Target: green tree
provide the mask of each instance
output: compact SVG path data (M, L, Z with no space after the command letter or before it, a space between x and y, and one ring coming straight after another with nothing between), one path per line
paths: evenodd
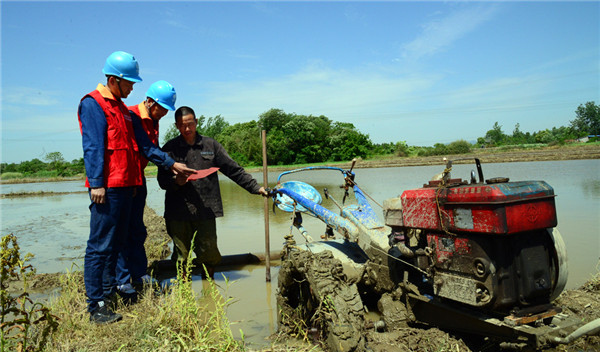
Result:
M442 143L435 143L434 145L433 154L431 155L441 155L448 154L448 146Z
M566 140L571 139L575 139L577 138L577 134L572 127L568 126L562 126L558 127L553 127L551 131L557 141L563 142Z
M405 157L409 155L409 147L406 142L407 141L400 141L395 143L395 147L394 154L398 156Z
M497 145L501 145L505 140L506 136L502 130L502 126L497 123L499 122L495 122L492 129L488 131L487 132L485 136L487 140L488 138L493 144Z
M267 132L267 153L268 163L271 165L288 165L293 163L294 157L293 153L290 153L288 136L282 131L278 130L271 130L271 132Z
M62 153L58 152L51 152L46 154L44 158L47 162L52 163L50 164L62 163L65 161L63 156Z
M448 145L446 149L448 154L465 154L470 152L471 150L471 144L468 142L464 140L458 140L453 142L452 142Z
M29 176L34 174L37 172L46 170L47 166L47 164L40 160L36 158L33 159L29 161L25 161L20 163L18 168L18 172L20 172L26 176Z
M556 140L554 136L550 130L546 129L547 130L538 131L534 136L536 142L539 143L544 143L546 144L554 142Z
M176 124L171 124L167 130L162 138L163 138L163 145L168 141L175 138L181 134L175 125Z
M363 134L358 131L352 123L334 122L331 131L328 142L331 153L329 160L338 161L348 161L356 157L367 157L372 148L372 144L368 135Z
M68 176L71 176L85 173L85 168L84 161L83 157L81 158L72 160L70 164L67 165L67 172Z
M12 163L1 163L0 166L0 173L11 172L18 172L18 164Z
M230 126L220 114L213 117L206 118L204 115L197 116L197 132L202 135L208 136L218 140L218 137L226 127ZM163 144L172 139L178 137L180 133L175 124L171 124L163 137Z
M283 165L284 164L293 164L296 159L297 150L292 147L292 137L289 132L285 127L295 116L295 114L287 114L282 110L273 108L260 115L258 123L261 129L265 129L267 136L267 155L269 164Z
M259 120L258 122L262 129L266 130L267 134L268 134L274 130L282 131L284 126L295 116L292 114L287 114L282 110L273 108L264 113L259 116Z
M66 176L68 166L64 159L62 153L58 152L50 152L45 155L44 158L48 163L47 168L48 171L53 171L56 176Z
M395 154L397 150L397 143L404 143L402 142L393 143L395 142L388 142L390 143L372 144L371 150L371 154L376 155L382 155Z
M251 122L239 123L226 127L220 135L220 142L230 156L230 157L243 166L262 165L262 150L261 133L256 121L249 121Z
M596 105L594 101L591 101L584 104L586 105L580 104L575 112L576 116L574 120L570 121L572 127L578 134L578 136L584 136L589 134L596 135L600 135L600 106Z
M518 122L515 126L511 139L511 143L514 144L522 144L526 143L526 137L524 133L520 130L520 125Z
M213 117L209 117L205 125L202 129L201 134L208 136L217 140L219 136L229 125L222 116L219 114Z
M324 116L316 116L294 115L292 119L283 126L283 132L288 135L288 147L294 152L295 156L294 163L310 163L319 162L327 160L331 152L327 140L330 133L331 124L331 120Z

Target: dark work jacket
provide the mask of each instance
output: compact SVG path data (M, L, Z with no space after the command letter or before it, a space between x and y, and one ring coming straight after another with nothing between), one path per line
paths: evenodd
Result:
M166 191L165 200L165 211L164 216L166 220L188 221L193 220L204 220L223 216L223 209L218 179L218 171L204 178L188 182L182 186L177 185L173 172L159 168L157 177L160 187ZM207 169L213 167L219 167L221 172L250 193L257 194L260 188L256 180L229 156L221 144L212 138L196 134L195 144L189 146L181 135L169 141L163 146L162 150L167 153L177 162L185 163L188 167L198 170Z

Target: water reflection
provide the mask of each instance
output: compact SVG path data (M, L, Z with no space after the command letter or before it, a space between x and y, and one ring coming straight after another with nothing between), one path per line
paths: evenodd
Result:
M600 180L582 180L580 183L581 189L582 187L584 197L591 197L592 199L597 196L600 192Z
M43 191L62 192L66 192L85 191L86 189L83 182L79 180L75 181L53 182L22 183L24 184L0 184L0 193L2 194L22 192L34 192Z

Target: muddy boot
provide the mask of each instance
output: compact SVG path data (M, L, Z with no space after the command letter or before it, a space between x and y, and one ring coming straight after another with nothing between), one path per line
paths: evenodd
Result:
M99 302L97 306L90 314L90 319L89 317L90 322L97 324L107 324L119 321L122 319L122 315L114 312L107 306L105 302Z

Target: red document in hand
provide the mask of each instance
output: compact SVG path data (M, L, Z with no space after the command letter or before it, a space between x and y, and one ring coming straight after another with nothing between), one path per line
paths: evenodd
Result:
M217 167L210 167L212 168L202 170L198 170L193 174L189 176L188 175L187 181L190 181L200 179L208 176L214 173L220 169Z

